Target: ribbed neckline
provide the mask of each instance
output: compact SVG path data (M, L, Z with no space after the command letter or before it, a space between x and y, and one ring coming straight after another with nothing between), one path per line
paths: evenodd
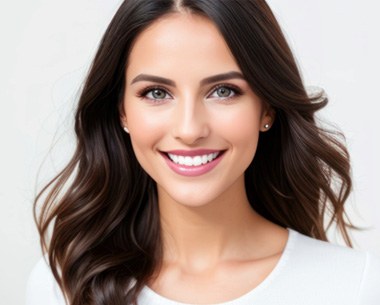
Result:
M247 301L252 301L259 292L268 287L275 278L276 278L283 268L288 260L294 246L297 237L299 233L291 228L286 228L289 232L288 239L282 254L279 260L274 268L268 276L257 286L250 291L235 299L226 302L209 304L207 305L240 305L247 304ZM194 305L196 304L184 303L169 299L157 293L153 290L145 285L140 294L139 298L143 298L145 303L146 300L149 304L164 305Z

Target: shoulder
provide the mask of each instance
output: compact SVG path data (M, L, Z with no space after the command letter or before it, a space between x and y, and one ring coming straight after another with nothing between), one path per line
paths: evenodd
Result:
M379 304L380 302L380 258L372 254L367 252L366 255L365 266L363 271L360 289L359 300L360 298L360 304L365 304L372 305Z
M297 254L301 256L306 256L310 258L317 258L319 259L315 262L319 261L325 263L335 261L335 263L338 258L343 264L346 262L360 262L360 260L363 264L366 259L366 252L359 250L340 245L335 244L328 242L319 240L302 234L295 231L294 237L297 250Z
M312 282L316 285L323 288L330 295L337 298L338 303L342 303L342 298L347 299L347 304L370 305L380 304L380 289L378 289L380 284L380 258L366 251L359 250L314 239L296 232L294 238L294 250L290 258L290 265L298 271L299 276L305 279L309 279L308 283Z
M27 285L26 296L26 305L66 305L61 291L57 283L45 258L41 258L36 264L30 274Z

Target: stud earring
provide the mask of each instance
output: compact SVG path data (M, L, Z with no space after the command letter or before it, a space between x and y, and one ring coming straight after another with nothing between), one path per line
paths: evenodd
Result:
M271 126L269 124L265 124L264 127L266 129L267 129Z
M130 133L129 132L128 128L124 126L123 128L126 133Z

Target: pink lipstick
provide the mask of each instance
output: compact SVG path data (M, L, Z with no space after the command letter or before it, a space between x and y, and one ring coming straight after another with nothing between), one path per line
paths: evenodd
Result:
M164 158L169 167L176 173L183 176L193 177L202 175L207 173L217 166L222 159L224 155L225 150L220 150L200 149L198 150L193 150L189 151L183 150L176 150L161 152L161 154Z

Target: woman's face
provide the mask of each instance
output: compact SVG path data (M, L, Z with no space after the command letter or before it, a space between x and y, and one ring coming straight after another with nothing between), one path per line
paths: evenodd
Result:
M199 206L207 204L239 186L244 188L244 172L254 157L258 140L259 132L265 130L264 125L272 121L271 112L250 89L223 38L210 20L196 15L176 13L165 17L156 21L138 36L131 51L126 72L126 89L124 99L124 113L121 121L129 130L134 151L139 162L146 172L155 180L160 198L166 198L187 206Z

